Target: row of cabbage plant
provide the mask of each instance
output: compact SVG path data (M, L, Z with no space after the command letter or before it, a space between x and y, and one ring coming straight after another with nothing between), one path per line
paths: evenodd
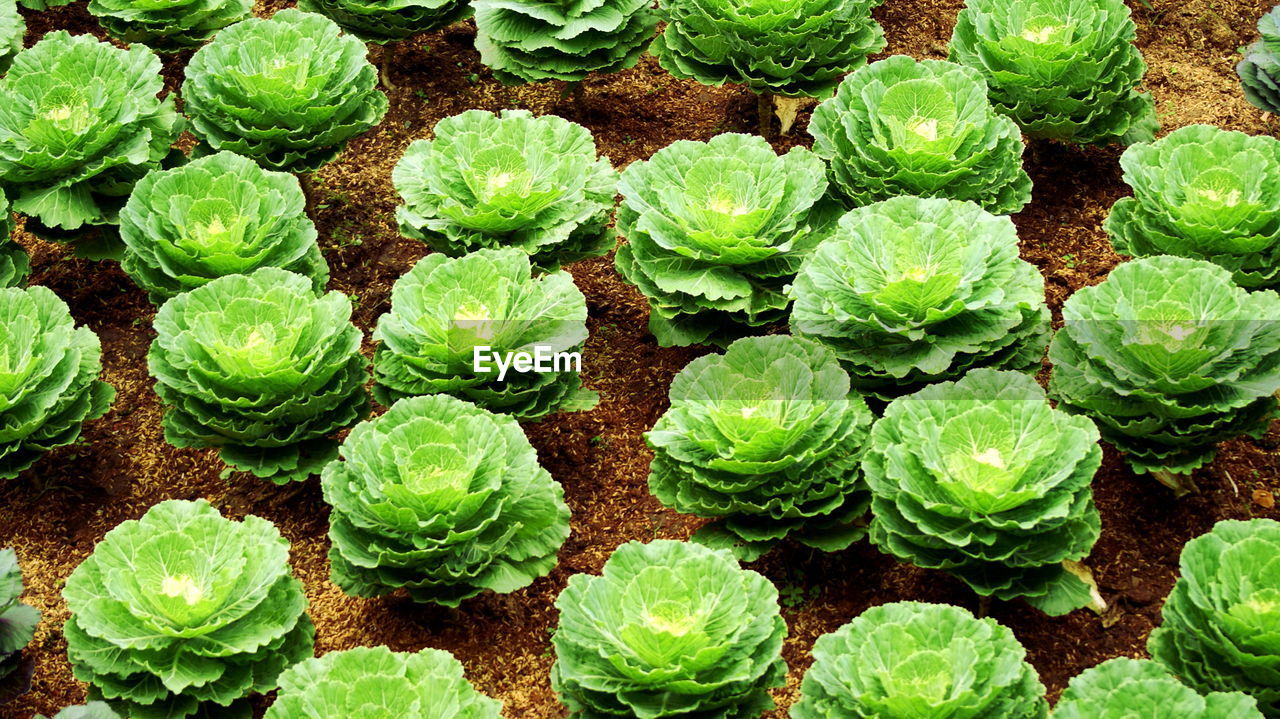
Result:
M461 665L445 651L396 653L383 648L356 648L311 658L314 633L300 584L289 572L287 543L270 523L253 516L232 522L203 501L167 501L110 531L68 580L63 592L72 615L64 629L75 674L90 684L92 704L59 714L62 719L107 719L119 712L137 719L206 716L250 717L249 696L279 688L267 719L345 715L435 717L443 704L458 719L497 719L501 703L477 693L463 676ZM769 690L783 685L788 671L781 652L787 632L775 587L764 576L741 567L731 553L691 542L627 542L611 554L600 575L574 574L556 602L561 617L551 640L555 656L550 682L574 717L631 716L670 719L697 716L755 718L774 706ZM1223 521L1184 548L1181 575L1150 643L1154 661L1123 658L1107 661L1074 677L1051 714L1060 719L1126 719L1154 705L1169 719L1270 718L1280 712L1280 649L1274 641L1280 523L1269 520ZM1032 719L1050 716L1044 688L1012 631L953 605L900 602L873 607L817 641L790 716L794 718L910 716ZM0 628L15 642L0 667L11 671L13 658L33 633L38 612L15 602L22 583L12 551L0 552Z
M366 0L303 0L300 9L325 15L359 39L383 45L440 28L474 13L480 57L500 81L513 84L549 80L579 82L592 72L613 72L633 66L653 41L652 52L672 75L710 85L741 84L763 97L829 97L841 75L857 68L886 45L883 31L870 12L884 0L746 0L665 0L656 5L638 0L603 0L586 4L569 0L401 0L383 4ZM1033 136L1089 143L1140 140L1155 127L1151 98L1134 90L1146 68L1133 44L1136 29L1122 0L1029 0L1015 8L999 0L970 0L959 16L951 43L952 57L982 72L989 82L992 101ZM113 37L165 52L200 46L223 28L247 19L253 7L247 0L181 1L159 7L137 0L91 0L89 9ZM21 19L12 8L5 13L2 41L21 34ZM43 7L47 0L20 0L29 7Z

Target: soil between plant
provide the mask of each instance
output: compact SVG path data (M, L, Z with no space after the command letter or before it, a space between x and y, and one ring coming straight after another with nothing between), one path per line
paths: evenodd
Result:
M60 627L68 616L59 594L65 578L109 529L165 499L207 498L230 517L254 513L275 522L292 544L292 565L307 587L320 652L381 643L401 652L432 646L454 652L479 690L502 700L512 719L549 719L565 715L548 683L556 596L572 573L597 571L614 548L625 541L687 537L701 522L664 509L647 491L648 452L641 436L664 411L671 377L702 350L659 348L646 329L646 303L613 272L611 258L581 262L570 269L589 302L591 335L583 361L587 384L602 393L603 403L591 413L562 415L525 428L544 465L565 488L574 527L553 574L509 596L484 595L453 611L419 606L400 598L365 600L346 597L328 581L326 510L316 480L284 490L242 476L223 481L214 452L173 449L162 440L161 411L145 366L154 310L114 262L91 263L20 231L17 239L33 252L33 283L47 285L68 302L75 318L100 334L107 379L120 393L110 414L88 426L83 443L54 452L19 480L0 484L0 546L15 546L29 586L24 598L45 614L29 654L37 663L33 690L0 712L2 719L29 719L84 700L84 687L72 678ZM593 130L601 151L621 167L680 139L705 140L723 131L753 132L755 97L741 88L710 88L671 78L648 56L633 70L587 80L579 103L561 99L559 86L502 87L483 68L473 47L474 27L466 22L400 45L390 74L397 84L386 119L319 174L321 202L315 217L336 288L356 299L355 323L368 333L388 307L391 284L426 252L423 246L396 233L390 170L411 141L428 136L437 119L469 109L521 108L564 116ZM1178 502L1150 477L1135 477L1110 449L1094 484L1103 534L1088 561L1111 608L1102 618L1084 610L1050 619L1021 603L995 603L990 615L1013 629L1054 698L1077 672L1113 656L1140 656L1176 574L1180 547L1222 518L1280 517L1274 501L1280 487L1279 430L1261 440L1226 443L1216 464L1197 475L1204 493ZM1166 130L1201 122L1256 134L1276 132L1277 123L1245 102L1232 69L1271 0L1156 0L1154 12L1133 1L1141 47L1150 66L1146 79ZM830 555L789 545L750 565L779 585L790 632L784 652L791 670L773 719L796 699L812 642L871 606L899 599L946 602L977 609L975 595L947 575L900 565L864 543ZM1055 314L1072 290L1099 282L1118 261L1100 225L1113 201L1127 193L1117 162L1119 149L1078 149L1037 143L1027 149L1027 166L1035 183L1034 202L1016 217L1024 258L1040 267ZM876 11L894 53L942 59L961 0L890 0ZM26 12L29 44L54 28L102 34L82 2L40 13ZM806 109L791 137L776 141L778 150L808 142ZM188 53L165 60L170 89L178 86ZM285 5L274 1L257 9L266 14Z

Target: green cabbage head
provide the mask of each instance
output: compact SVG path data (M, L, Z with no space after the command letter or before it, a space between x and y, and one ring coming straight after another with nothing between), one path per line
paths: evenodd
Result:
M854 210L840 219L838 230L805 261L790 290L796 302L790 319L792 332L815 339L833 349L852 377L854 387L888 398L912 391L926 384L957 377L975 367L1037 371L1049 336L1049 312L1044 300L1043 279L1035 267L1019 258L1018 238L1012 220L989 214L974 203L903 196Z
M121 719L120 715L111 709L110 705L99 701L91 701L86 704L68 707L58 712L53 719ZM34 719L47 719L42 715L37 715Z
M104 416L115 396L114 388L98 379L102 368L99 338L87 327L75 327L68 306L46 287L36 286L28 288L0 288L0 480L14 478L31 466L47 451L76 442L80 438L83 423Z
M1150 142L1159 127L1151 95L1137 90L1147 67L1135 44L1136 28L1124 0L969 0L960 13L950 42L950 60L978 69L988 81L990 97L997 111L1014 119L1028 137L1086 144Z
M1053 366L1049 389L1064 409L1089 415L1098 425L1103 438L1124 452L1136 473L1151 473L1180 493L1189 489L1189 472L1213 460L1217 443L1244 435L1261 436L1278 410L1274 394L1280 387L1280 296L1271 290L1249 293L1235 285L1228 271L1209 262L1161 255L1120 264L1103 283L1077 291L1063 306L1064 325L1055 337L1048 355Z
M319 658L308 659L292 666L280 675L278 696L265 715L265 719L380 719L500 719L501 703L478 693L464 677L462 665L447 651L424 649L416 653L396 653L384 647L362 648L330 652Z
M833 632L819 637L813 648L814 663L803 678L800 700L791 708L790 719L1044 719L1049 715L1044 689L1034 668L1025 659L1025 650L1011 631L991 618L978 619L965 609L949 605L912 602L896 602L873 607Z
M39 610L20 601L23 590L21 570L13 549L0 549L0 706L27 691L33 667L32 663L24 663L22 651L32 640L41 617Z
M1280 142L1271 136L1253 136L1205 125L1192 125L1175 131L1153 143L1133 144L1121 157L1125 181L1134 189L1134 196L1116 201L1104 225L1118 253L1139 256L1167 254L1211 261L1231 270L1237 283L1246 288L1280 287L1280 196L1274 191L1280 184Z
M1072 679L1055 708L1053 719L1264 719L1253 698L1238 692L1211 692L1203 696L1179 681L1156 662L1123 657L1109 660L1086 670Z
M476 372L476 349L487 347L486 353L507 356L516 352L545 352L550 358L559 353L580 352L588 336L586 300L566 271L534 276L527 254L511 248L499 250L481 250L454 260L434 253L419 261L392 289L391 311L381 317L373 336L380 344L374 357L375 399L387 406L406 396L448 393L495 412L509 414L520 420L539 419L553 412L591 409L599 395L583 388L578 370L519 372L509 366L500 380L501 367L492 358L485 361L490 371Z
M298 8L305 11L322 14L336 23L345 31L367 42L382 44L403 40L417 34L434 31L470 16L472 11L466 0L299 0Z
M1217 523L1212 531L1185 544L1180 561L1181 574L1163 607L1163 622L1150 636L1148 648L1152 656L1183 681L1200 692L1242 692L1255 698L1264 717L1280 717L1280 521L1257 518L1248 521L1226 520Z
M1267 112L1280 113L1280 5L1261 17L1257 25L1260 38L1248 47L1243 58L1237 65L1236 69L1241 80L1243 93L1250 103Z
M761 137L731 133L716 136L708 142L678 141L654 154L649 160L634 162L622 173L619 190L624 197L617 216L618 231L630 241L617 249L616 266L625 281L637 287L650 303L649 327L662 346L714 343L722 345L784 319L791 302L784 292L805 257L833 226L839 208L822 200L826 189L822 160L806 149L796 147L781 157Z
M347 142L380 122L388 107L387 97L377 89L378 71L366 60L366 46L355 37L342 35L338 26L324 16L286 8L268 19L249 18L219 33L213 41L195 53L187 67L182 92L194 134L203 142L203 150L227 150L252 158L268 169L292 172L311 172L337 157Z
M251 718L248 696L273 690L281 670L312 655L314 632L301 582L290 575L288 543L270 522L251 515L239 522L226 519L206 501L169 500L153 506L141 519L125 521L111 530L69 577L62 592L71 615L64 628L69 658L76 678L90 684L90 698L103 699L131 719L183 719L187 717Z
M322 479L325 501L333 508L330 518L332 580L351 596L379 596L404 588L415 601L454 607L486 590L509 594L548 574L556 563L556 554L569 534L569 511L563 500L563 490L538 463L536 453L515 420L444 394L402 399L386 413L353 429L341 447L341 458L325 468Z
M987 99L985 83L976 71L953 63L896 55L857 70L842 81L834 97L817 106L808 130L815 138L814 151L828 162L832 191L849 205L860 206L902 195L973 201L996 215L1020 211L1031 199L1031 180L1022 167L1023 141L1017 125L994 111Z
M843 549L865 535L865 516L870 499L859 467L873 417L859 393L850 391L849 378L832 352L813 340L783 335L738 339L724 354L698 357L677 374L670 387L670 407L645 438L654 452L648 486L663 504L681 512L720 519L695 533L694 541L733 549L742 559L753 560L787 537L828 552Z
M777 603L778 592L765 576L741 568L731 553L688 542L656 540L646 545L633 541L619 546L605 564L601 575L574 574L558 598L559 624L552 638L556 659L551 675L552 686L570 710L570 719L595 719L605 717L643 717L647 719L754 719L775 706L767 690L785 684L786 666L780 653L787 630Z
M536 116L525 110L506 110L496 114L476 109L441 120L436 126L433 139L413 142L393 171L392 180L405 204L396 209L401 231L438 251L455 257L483 248L518 247L530 255L538 268L550 270L582 258L604 255L616 244L613 232L607 227L614 204L617 177L607 157L597 157L595 142L589 129L552 115Z
M1091 482L1102 458L1097 429L1089 419L1053 409L1034 378L1018 372L975 369L958 381L937 384L891 402L873 428L863 468L872 494L870 539L882 551L917 566L948 571L983 596L1007 600L1021 597L1048 614L1059 615L1101 601L1071 563L1088 555L1100 533L1100 517L1092 499Z
M48 33L32 47L17 54L7 75L0 79L0 188L9 196L14 211L28 216L27 229L52 239L76 239L97 226L113 226L134 184L166 157L185 123L174 107L174 97L156 98L163 87L160 60L141 45L124 51L88 35L73 36L63 30ZM105 244L85 251L100 256L110 254L113 248Z
M506 84L518 84L548 80L579 82L592 72L613 73L634 66L654 35L658 19L651 0L473 0L477 33L475 43L484 64L492 70L495 78Z
M158 303L226 275L251 273L261 267L279 267L311 278L315 292L323 291L329 270L316 241L316 229L304 212L305 198L297 180L288 174L264 170L251 160L229 152L220 152L174 169L153 171L138 183L120 215L121 235L126 247L121 263L126 273Z
M9 207L9 203L4 191L0 189L0 287L13 287L23 285L30 271L30 263L29 258L24 248L12 239L15 227Z
M142 44L160 52L174 52L202 45L223 28L245 19L252 14L253 2L248 0L89 0L88 10L112 37L129 44Z
M368 361L360 352L361 332L350 323L351 301L336 291L317 297L311 279L276 268L262 268L249 275L229 275L171 299L159 309L154 324L157 335L148 357L157 392L168 407L163 420L166 440L177 447L216 447L229 468L282 484L317 474L338 452L333 434L355 424L368 413L368 399L363 387L368 377Z
M8 69L15 55L23 49L23 42L26 30L25 20L18 12L15 0L0 0L0 75L4 74Z
M740 82L758 94L768 93L786 96L829 97L843 74L864 64L868 55L881 51L886 43L882 27L871 17L871 10L885 0L669 0L659 4L659 12L666 26L651 48L662 66L675 77L690 78L711 86Z

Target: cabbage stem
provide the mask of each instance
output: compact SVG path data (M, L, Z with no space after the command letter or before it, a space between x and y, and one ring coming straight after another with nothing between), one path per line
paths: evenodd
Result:
M758 131L761 137L768 139L772 136L772 117L774 113L774 101L772 93L766 91L758 94Z
M1153 477L1174 491L1175 498L1180 498L1190 494L1197 494L1199 490L1191 474L1181 474L1161 469L1155 469L1150 471Z

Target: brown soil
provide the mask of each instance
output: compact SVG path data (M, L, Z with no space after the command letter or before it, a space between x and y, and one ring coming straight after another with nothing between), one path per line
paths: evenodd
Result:
M0 711L0 718L25 719L83 700L84 688L71 677L60 628L67 615L58 594L64 579L108 529L165 499L206 497L231 517L255 513L276 523L293 545L293 567L306 584L320 652L381 643L400 651L432 646L453 651L481 690L504 701L508 718L547 719L564 715L547 681L555 597L572 572L596 572L612 550L624 541L687 537L698 521L663 509L646 491L648 453L641 437L663 411L669 379L698 351L658 348L646 331L646 304L613 272L610 258L583 262L571 269L592 308L585 374L605 400L591 413L558 416L526 429L544 464L565 487L574 527L553 574L510 596L484 595L451 612L396 599L349 599L327 580L326 508L314 479L295 492L241 477L223 481L213 452L171 449L161 438L159 406L144 364L154 309L115 264L73 259L62 248L19 234L34 256L34 282L52 287L103 340L106 379L120 391L111 414L89 426L82 444L53 453L22 479L0 485L0 546L16 546L29 583L26 599L46 617L29 652L37 664L33 692ZM473 51L473 26L461 24L405 44L395 53L391 110L385 121L320 173L322 201L316 218L333 275L331 286L358 299L355 322L367 331L387 308L391 284L424 253L423 247L396 234L390 170L410 141L427 136L437 119L471 108L524 108L563 115L592 129L602 151L620 167L680 139L704 140L723 131L753 131L755 100L740 88L709 88L673 79L647 57L634 70L589 80L578 104L561 100L558 86L506 88L493 81ZM1151 479L1135 477L1110 450L1094 485L1104 531L1089 562L1112 609L1103 618L1083 611L1052 620L1020 603L996 604L990 613L1015 631L1054 697L1081 670L1112 656L1140 656L1175 576L1178 553L1185 542L1224 518L1277 517L1273 499L1280 488L1279 432L1260 442L1229 442L1215 465L1199 475L1205 493L1179 502ZM1273 132L1273 120L1245 104L1231 68L1271 0L1156 0L1156 11L1132 4L1150 71L1146 77L1167 130L1199 121L1255 133ZM789 684L775 694L783 709L795 700L812 642L872 605L905 598L977 606L973 594L948 576L899 564L863 544L831 556L794 546L781 549L752 566L777 582L787 603ZM1100 281L1118 261L1100 227L1110 203L1125 193L1114 151L1037 146L1027 151L1036 200L1017 217L1025 258L1040 267L1055 311L1074 289ZM889 37L889 52L941 59L961 0L893 0L876 12ZM71 6L28 16L31 42L50 29L100 32L80 1ZM186 55L165 62L171 87L177 87ZM794 134L777 145L805 143L806 110Z

